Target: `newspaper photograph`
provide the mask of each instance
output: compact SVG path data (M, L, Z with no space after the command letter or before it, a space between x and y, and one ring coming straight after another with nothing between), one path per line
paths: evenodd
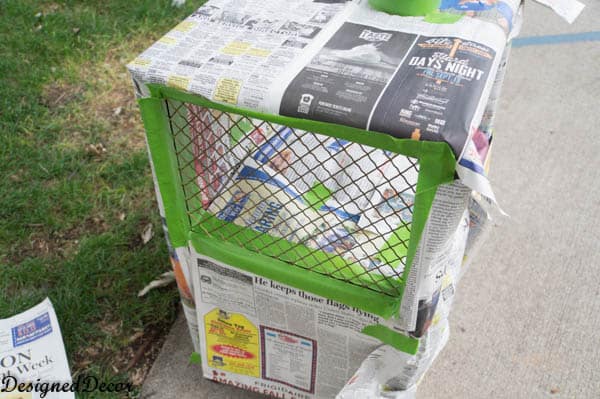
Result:
M406 60L389 83L372 115L369 129L393 134L398 137L411 138L430 141L446 141L457 154L461 153L470 130L470 125L480 101L481 95L489 77L489 73L495 58L495 51L488 46L454 37L432 37L420 36L407 55Z
M415 40L415 35L382 30L363 25L344 23L311 61L292 81L287 88L281 102L279 113L287 116L302 117L347 125L360 128L367 128L370 114L381 93L405 54Z

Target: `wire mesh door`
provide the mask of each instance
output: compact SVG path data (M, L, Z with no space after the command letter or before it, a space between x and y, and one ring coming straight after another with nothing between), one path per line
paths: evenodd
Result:
M344 140L172 100L165 100L188 214L192 231L283 261L291 267L298 267L392 296L400 296L411 228L412 215L419 168L416 159Z

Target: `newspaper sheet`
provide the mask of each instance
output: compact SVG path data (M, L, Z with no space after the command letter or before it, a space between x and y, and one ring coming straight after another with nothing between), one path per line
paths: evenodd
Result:
M166 221L163 216L163 229L169 253L169 258L181 300L182 309L188 325L188 329L191 337L193 346L195 351L199 351L198 334L198 323L196 315L195 301L193 296L191 272L188 264L189 260L189 249L185 247L174 248L169 237Z
M468 205L471 194L471 190L459 182L439 186L416 254L412 264L401 305L400 318L400 326L410 332L419 338L429 327L438 304L442 286L443 278L447 271L459 268L462 263L469 230L468 211Z
M415 356L397 351L388 346L381 346L363 361L360 367L336 397L336 399L415 399L417 385L447 342L449 337L448 317L455 297L456 287L464 271L465 263L455 257L454 261L447 262L443 268L438 268L432 280L437 288L435 307L427 306L419 308L419 328L422 332L420 340L419 350ZM473 214L480 218L485 215L481 207L471 211L463 212L459 220L455 239L458 244L453 246L461 253L460 247L466 242L465 256L473 251L487 226L487 221L483 219L473 220ZM444 194L436 198L439 208L441 203L451 203L462 202L463 197L459 187L448 186L443 189ZM431 327L423 329L422 320ZM451 214L457 215L461 209L458 209ZM464 230L468 230L468 238L464 234ZM474 200L469 200L470 209ZM455 256L450 255L449 260ZM423 318L430 315L429 319ZM426 312L422 313L423 308Z
M67 359L58 321L53 306L48 298L41 303L22 313L7 319L0 320L0 399L36 399L40 398L55 399L75 399L72 387L72 382Z
M365 326L377 324L383 321L377 316L313 294L228 266L192 252L195 294L197 299L197 315L200 322L200 341L204 377L278 398L330 399L334 397L357 370L364 359L381 345L380 341L360 333Z
M553 9L557 14L563 18L569 23L573 23L585 6L584 4L576 0L536 0L537 2Z
M335 399L415 399L417 383L431 365L448 340L449 336L448 320L440 320L421 340L419 351L416 355L410 355L396 350L389 346L381 346L367 357L356 372L338 394Z
M373 10L366 0L345 1L290 0L283 10L277 1L248 0L244 1L214 0L208 2L128 65L140 94L144 96L146 83L157 83L172 86L220 102L269 113L337 123L414 139L449 142L459 159L469 150L471 140L482 120L508 38L517 30L520 23L519 0L507 0L490 3L443 0L440 11L460 14L464 17L454 24L433 24L420 17L398 17ZM475 173L464 180L465 184L489 197L494 197L484 173Z

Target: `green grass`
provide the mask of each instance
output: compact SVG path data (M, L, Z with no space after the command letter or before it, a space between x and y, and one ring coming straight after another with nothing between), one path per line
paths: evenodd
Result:
M121 0L44 2L28 0L0 1L0 183L0 319L25 310L49 296L56 308L73 373L89 373L106 380L130 379L138 384L149 364L143 364L126 373L124 369L134 350L152 335L164 335L174 318L178 296L175 287L151 291L145 298L137 298L137 291L170 267L161 231L139 116L124 65L202 3L190 0L182 9L171 8L169 0ZM144 246L138 235L147 223L154 223L155 237ZM100 143L106 152L94 151L90 146ZM104 393L101 398L114 397Z

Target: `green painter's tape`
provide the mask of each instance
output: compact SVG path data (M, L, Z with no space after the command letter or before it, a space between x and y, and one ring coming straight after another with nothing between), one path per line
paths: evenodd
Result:
M400 302L399 298L389 296L326 276L287 264L277 259L247 250L229 242L214 239L198 233L193 233L190 238L193 246L196 251L213 259L263 277L280 282L295 288L309 292L382 317L386 319L398 314Z
M428 14L424 17L424 21L429 23L440 24L452 24L458 22L462 18L463 14L457 14L445 12L435 11Z
M405 155L410 157L419 158L421 154L446 152L449 148L445 142L418 141L410 139L402 139L394 137L386 133L372 131L330 123L263 113L235 106L217 103L200 96L183 92L173 88L149 83L148 87L153 97L160 98L168 98L226 112L262 120L329 136L339 138ZM450 150L449 155L454 161L454 156ZM454 164L451 169L454 171Z
M247 250L248 257L258 253L288 263L287 267L294 269L293 265L318 273L325 274L320 278L329 278L329 276L346 281L348 285L353 284L368 288L393 296L400 296L403 286L399 278L394 279L377 273L367 273L363 266L349 261L336 254L328 253L321 250L316 250L299 243L293 243L284 239L271 236L258 231L221 220L208 213L204 212L200 226L191 233L203 234L203 230L210 231L217 231L219 236L236 246L237 250L242 251Z
M419 343L419 339L412 338L397 332L381 324L374 325L370 325L363 328L362 333L373 337L390 346L400 351L414 355L418 352Z
M369 3L374 9L388 13L404 16L421 16L431 12L439 7L441 2L440 0L369 0Z
M419 164L420 170L418 180L412 217L411 234L408 251L406 265L403 276L404 281L407 281L411 266L426 223L428 218L437 189L440 184L447 183L453 181L456 161L449 145L441 147L436 147L423 152L419 158Z
M181 179L178 173L177 161L163 101L155 98L145 98L138 101L146 132L147 140L160 194L164 207L165 216L171 244L175 247L187 246L187 236L190 228L189 221L185 211L185 199L182 189Z
M192 352L191 356L190 354L189 363L192 364L201 364L201 354L197 352Z

